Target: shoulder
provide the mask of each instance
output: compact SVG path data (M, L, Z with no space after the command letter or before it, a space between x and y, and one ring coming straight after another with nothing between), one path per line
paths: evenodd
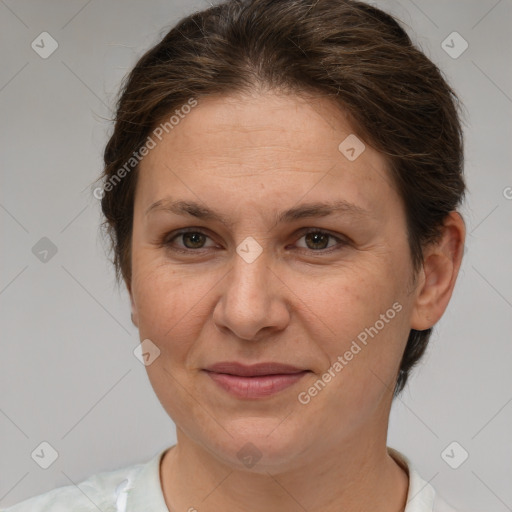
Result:
M119 501L123 499L123 493L130 482L134 481L144 466L144 464L136 464L115 470L100 472L89 477L76 485L62 486L23 501L6 509L2 509L1 512L67 512L71 510L75 512L96 512L100 509L104 512L114 512L118 510Z

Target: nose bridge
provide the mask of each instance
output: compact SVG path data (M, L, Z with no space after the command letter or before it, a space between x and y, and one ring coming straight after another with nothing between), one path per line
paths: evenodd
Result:
M269 250L264 251L262 246L250 236L250 240L246 239L238 245L236 250L237 254L234 258L229 288L231 293L247 304L252 303L252 307L259 307L268 304L272 288L271 283L271 275L273 275L270 266L271 264ZM260 305L257 301L261 301Z
M215 320L218 325L227 328L240 338L249 339L256 337L257 333L265 327L276 328L281 328L286 324L287 310L278 297L269 249L265 249L255 240L245 239L237 247L232 263L232 268L225 286L222 297L217 306Z

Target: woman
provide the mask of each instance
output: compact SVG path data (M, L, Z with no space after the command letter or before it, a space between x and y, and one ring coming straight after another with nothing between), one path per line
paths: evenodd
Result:
M132 320L140 331L141 355L154 391L177 428L177 444L145 463L95 475L79 485L59 488L12 507L8 511L78 510L167 511L319 511L440 512L453 510L416 471L404 455L385 445L392 398L402 391L412 367L425 351L432 329L447 308L460 267L465 237L464 223L457 210L464 196L462 133L457 98L435 65L416 48L394 18L364 3L345 0L231 0L185 18L141 58L127 78L118 103L115 130L106 147L103 184L93 192L101 201L118 277L125 282L131 298Z

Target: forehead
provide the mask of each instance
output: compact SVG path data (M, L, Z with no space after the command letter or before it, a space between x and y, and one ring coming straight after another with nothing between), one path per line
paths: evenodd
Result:
M178 124L164 135L168 142L172 141L197 154L202 154L206 144L210 155L219 155L228 150L230 155L241 154L256 150L263 154L262 150L266 148L284 152L298 152L303 157L309 155L313 158L330 158L336 150L339 142L349 135L354 134L354 130L346 118L346 114L334 103L326 97L301 96L271 92L226 96L213 95L201 98L196 107L180 119ZM324 152L328 146L330 151Z
M145 207L164 196L166 192L179 190L191 199L193 195L207 197L215 188L219 192L238 190L240 200L253 198L261 193L288 202L297 202L306 192L311 200L313 190L323 195L330 190L333 199L344 199L359 203L362 208L376 208L386 195L396 195L391 182L384 157L357 136L342 110L326 97L305 97L272 93L256 94L249 95L201 97L196 106L180 118L179 122L162 134L156 145L141 162L137 196L141 197ZM341 197L334 197L337 190Z

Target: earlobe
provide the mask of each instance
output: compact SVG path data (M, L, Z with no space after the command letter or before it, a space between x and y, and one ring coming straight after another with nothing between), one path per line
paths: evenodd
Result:
M133 324L138 328L138 319L137 310L131 294L130 293L131 309L131 319Z
M138 328L138 319L137 310L133 297L130 285L127 284L127 289L129 294L131 307L131 320L134 325Z
M451 297L462 260L465 236L465 226L461 216L456 212L451 212L444 220L440 239L426 248L424 253L423 276L417 289L411 320L411 328L417 330L425 330L437 323L444 313Z

